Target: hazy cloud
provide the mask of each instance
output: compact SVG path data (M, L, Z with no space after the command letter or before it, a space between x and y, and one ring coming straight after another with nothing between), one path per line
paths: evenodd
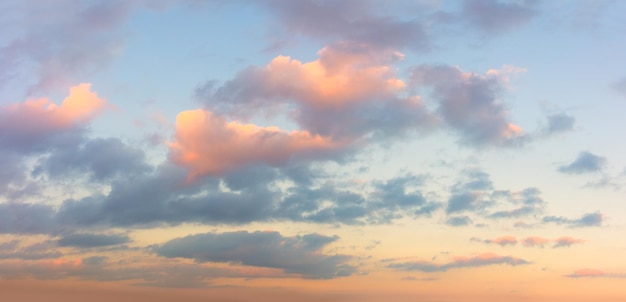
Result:
M467 216L452 216L454 217L450 217L446 220L446 224L452 226L456 227L459 226L467 226L472 224L472 220Z
M569 247L574 244L580 244L585 242L584 240L578 239L571 237L567 237L560 237L556 239L555 240L555 245L553 246L554 248L565 247Z
M106 246L117 245L127 243L131 241L127 235L105 234L83 233L73 233L75 234L62 235L57 241L57 245L67 247L86 248L101 247Z
M570 274L565 277L574 278L626 278L626 273L614 273L606 272L601 270L593 269L580 269L571 274Z
M480 146L489 144L505 146L510 145L519 145L526 140L521 128L509 121L509 114L501 98L509 74L520 72L521 68L506 66L501 70L490 70L483 74L465 72L457 67L442 65L421 65L413 69L411 75L412 84L418 87L432 88L431 96L439 103L438 112L450 127L456 130L460 136L459 142L466 145Z
M573 131L576 121L574 117L564 113L560 113L558 114L552 114L547 117L547 125L544 126L541 132L545 135L549 136L561 133Z

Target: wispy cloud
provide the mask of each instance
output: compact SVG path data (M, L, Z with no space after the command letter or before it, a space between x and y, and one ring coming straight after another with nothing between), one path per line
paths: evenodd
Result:
M470 257L459 257L448 263L440 264L428 261L418 261L414 262L394 263L387 266L397 270L406 271L438 272L443 272L450 269L478 267L503 264L513 266L529 264L529 262L523 259L510 256L502 256L490 253L486 253Z

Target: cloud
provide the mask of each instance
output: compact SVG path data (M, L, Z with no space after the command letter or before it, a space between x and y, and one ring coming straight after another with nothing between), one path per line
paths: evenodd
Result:
M0 259L11 259L34 260L56 258L61 257L62 253L54 249L54 247L48 242L42 242L29 245L25 246L22 246L20 240L11 240L11 241L0 243Z
M46 98L36 99L31 99L21 103L0 107L0 149L23 153L31 153L47 151L53 148L73 145L79 142L82 134L88 122L101 113L108 107L106 100L99 97L96 93L91 91L91 84L83 83L70 89L69 96L59 105L53 103Z
M531 187L518 192L498 191L492 193L492 198L503 197L510 203L521 205L511 209L495 211L488 215L487 218L495 219L510 218L519 218L519 217L535 215L543 212L546 203L541 196L541 192L538 188Z
M484 266L505 264L513 266L529 264L529 262L523 259L510 256L502 256L490 253L486 253L471 257L460 257L456 258L451 262L443 264L439 264L428 261L423 261L399 263L394 263L387 266L391 268L403 271L420 271L429 273L432 272L444 272L450 269L465 268L480 267Z
M553 246L554 248L565 247L569 247L574 244L584 243L586 241L579 239L578 239L571 237L560 237L555 240L555 245Z
M517 1L483 0L469 0L463 2L463 8L461 14L462 18L471 26L483 32L490 33L497 33L507 31L521 26L529 22L532 18L536 16L538 12L535 8L536 1L531 0Z
M549 136L567 132L573 131L575 126L576 120L573 116L568 115L564 113L558 113L560 114L555 114L547 116L547 125L545 125L541 131L544 135Z
M503 237L499 237L492 239L486 239L481 241L488 244L495 244L505 247L503 246L512 245L516 245L518 241L517 240L514 236L501 236Z
M60 177L90 176L91 180L98 181L108 180L120 176L131 177L143 173L149 172L151 168L146 162L145 153L140 149L131 147L117 138L95 138L87 141L82 145L69 146L61 150L59 150L40 160L34 170L35 175L45 171L52 179L56 179Z
M452 226L456 227L459 226L467 226L472 224L472 220L467 216L452 216L454 217L450 217L446 220L446 224Z
M508 74L524 71L521 68L506 66L501 70L490 70L484 74L465 72L456 67L441 65L423 65L413 68L411 74L411 84L417 87L433 89L431 95L439 104L438 112L449 126L458 132L461 144L474 146L489 145L519 145L526 140L520 127L510 122L505 105L501 101L501 95L505 85L508 81Z
M589 173L598 172L604 169L606 165L607 161L605 157L599 156L594 154L587 151L581 151L575 160L569 164L561 166L558 169L559 172L569 174L582 174Z
M621 273L611 273L600 270L594 269L580 269L571 274L567 275L566 276L566 277L571 278L617 278L621 279L622 278L626 278L626 274Z
M161 256L171 258L188 258L200 262L236 263L249 266L253 266L282 269L287 273L299 275L306 278L325 279L343 276L349 276L355 272L355 268L347 263L351 257L344 255L328 255L321 253L320 249L329 243L337 239L336 237L326 238L321 242L322 235L317 235L286 237L277 232L241 232L211 233L199 234L171 240L159 246L154 247L154 251Z
M284 165L293 160L317 159L327 157L341 149L345 148L345 144L328 138L305 131L299 131L285 132L276 127L261 127L251 124L243 124L236 122L229 122L223 117L217 116L211 112L199 109L198 110L182 112L176 118L176 133L173 141L169 143L170 153L169 158L173 162L187 168L189 172L189 179L207 175L221 175L226 172L233 171L243 166L260 163L275 166Z
M121 53L126 34L122 27L126 19L135 8L156 8L155 3L165 1L110 1L102 0L79 2L65 0L40 3L34 3L8 0L14 3L8 11L0 13L0 19L8 21L2 25L12 29L8 40L0 49L0 79L4 79L0 84L4 86L26 84L30 94L44 92L73 85L80 79L90 75L106 66L111 59Z
M466 211L473 211L481 207L481 194L476 192L469 193L465 193L457 195L453 195L448 201L448 205L446 209L446 213L449 214Z
M550 241L551 240L542 237L532 236L522 239L521 241L524 246L531 247L542 247Z
M315 135L320 135L338 140L350 139L355 141L371 135L379 139L397 136L411 130L426 130L437 122L427 111L419 97L402 96L405 89L405 82L396 77L392 63L401 59L403 55L394 51L373 49L366 45L351 43L341 43L325 47L319 51L319 59L306 63L284 56L279 56L263 67L250 67L241 71L231 80L216 88L200 88L198 97L204 100L207 107L214 112L244 119L261 115L271 116L284 115L293 120L303 129ZM214 83L208 85L214 87Z
M53 217L54 213L53 207L47 205L37 204L9 203L0 203L0 233L25 234L45 234L55 230L56 224Z
M611 88L616 92L622 95L622 96L626 97L626 77L617 81L611 85Z
M604 215L598 212L594 213L588 213L577 219L572 219L560 216L547 216L543 218L543 222L549 223L550 222L558 224L565 225L572 227L584 227L601 226L604 219Z
M83 233L76 233L72 234L64 235L57 240L57 244L64 247L87 248L99 247L123 244L131 241L127 235L105 234Z
M286 35L300 34L327 42L344 41L363 43L381 48L402 49L406 48L421 51L428 51L431 47L429 36L424 25L415 19L406 20L393 16L383 15L384 11L372 1L349 0L339 2L326 0L322 1L310 0L295 1L283 0L252 1L267 8L269 12L278 17L280 24L277 28L284 28Z

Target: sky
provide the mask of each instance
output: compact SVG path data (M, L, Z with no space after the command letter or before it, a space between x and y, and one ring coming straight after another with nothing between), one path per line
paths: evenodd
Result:
M432 0L393 1L371 0L79 0L29 1L7 0L0 2L0 297L15 301L139 301L337 301L623 301L626 297L626 198L626 143L620 133L626 125L626 2L615 0L476 0L454 1Z

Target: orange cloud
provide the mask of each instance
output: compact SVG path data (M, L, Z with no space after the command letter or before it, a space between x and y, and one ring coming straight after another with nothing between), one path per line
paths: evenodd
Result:
M390 65L385 65L386 61L402 58L402 54L390 52L364 52L367 48L363 46L358 46L359 52L352 51L344 47L326 47L319 51L320 58L311 62L303 63L298 60L293 60L287 56L279 56L274 59L261 71L265 77L265 89L279 95L298 100L315 107L339 107L348 103L371 100L372 98L389 97L405 87L405 83L394 76L394 70Z
M91 84L87 83L83 83L71 88L69 95L60 105L56 105L46 98L28 100L21 104L15 104L4 109L2 113L15 117L15 120L22 119L33 119L32 121L38 122L46 121L49 127L60 128L67 127L77 123L85 123L89 121L99 114L103 112L106 107L106 100L99 97L96 93L91 91Z
M176 120L176 131L173 142L169 143L171 161L187 168L189 172L188 176L189 180L206 175L217 175L234 170L246 165L260 163L275 166L284 164L295 158L314 158L323 156L343 148L346 144L334 141L329 138L303 131L286 132L276 127L262 127L251 124L244 124L237 122L228 122L225 118L215 115L211 112L199 109L180 113Z

